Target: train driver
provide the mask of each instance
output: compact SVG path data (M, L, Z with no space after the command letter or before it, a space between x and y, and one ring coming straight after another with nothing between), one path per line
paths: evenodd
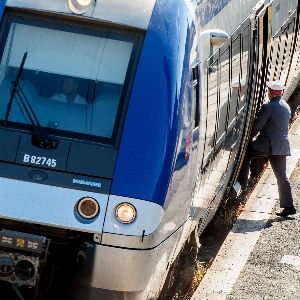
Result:
M70 77L66 77L63 79L62 92L54 95L49 99L54 100L60 102L68 103L81 104L87 104L86 100L77 93L78 85L77 81L74 78Z

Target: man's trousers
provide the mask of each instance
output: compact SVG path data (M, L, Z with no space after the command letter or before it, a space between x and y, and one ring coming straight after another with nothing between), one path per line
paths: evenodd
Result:
M265 158L269 160L277 181L279 195L280 205L281 208L290 207L294 207L290 184L286 174L286 156L282 155L271 155L256 151L251 147L249 147L246 153L239 175L238 180L244 190L247 186L248 179L249 173L251 160L255 157L261 157Z

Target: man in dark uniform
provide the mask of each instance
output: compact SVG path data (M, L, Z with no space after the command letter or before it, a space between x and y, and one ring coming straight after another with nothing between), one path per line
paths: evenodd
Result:
M251 142L246 153L242 167L238 179L243 191L247 186L250 164L253 157L265 157L270 161L272 168L277 180L279 195L281 211L275 214L282 217L295 214L296 210L294 206L293 201L290 184L286 174L286 156L291 156L288 135L288 126L291 113L289 106L281 97L284 86L278 81L272 81L267 84L269 101L264 103L260 109L254 122L252 133L252 140L255 136L257 138Z

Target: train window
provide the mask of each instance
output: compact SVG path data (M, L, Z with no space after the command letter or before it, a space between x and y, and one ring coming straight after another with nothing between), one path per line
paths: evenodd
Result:
M241 66L241 57L240 53L241 49L240 40L240 35L233 41L232 42L232 73L231 92L230 105L228 121L229 126L227 127L232 128L236 120L235 118L236 116L239 98L241 80L240 76Z
M242 52L242 77L241 84L240 99L239 110L240 110L244 107L245 103L245 97L247 82L248 74L248 70L249 64L248 66L249 58L249 53L250 49L249 48L250 44L249 40L250 36L250 26L249 26L243 31L242 40L242 47L243 51Z
M291 55L290 55L292 51L293 42L293 38L295 30L295 17L292 22L290 22L287 30L286 37L287 40L286 41L288 45L287 47L287 51L286 55L290 56L289 57L289 61L291 59Z
M207 89L207 103L206 126L206 136L205 140L204 159L204 164L208 159L213 150L214 142L214 136L216 124L217 111L218 97L218 60L210 65L207 71L208 72Z
M241 42L240 35L238 35L238 37L234 40L232 42L232 80L233 82L238 81L241 77Z
M199 91L199 66L197 66L192 69L193 81L193 103L194 121L194 128L198 127L199 125L200 120L199 105L199 96L200 98Z
M244 30L242 36L242 43L243 45L242 50L243 48L242 55L242 80L245 81L246 81L248 73L248 69L249 53L249 48L250 42L249 44L250 35L250 31L249 33L250 28L248 25Z
M293 44L293 36L294 32L295 20L291 21L282 33L281 38L281 44L280 48L281 48L282 61L280 75L280 80L284 82L286 79L288 75L289 69L287 66L289 65L291 57L291 53Z
M120 113L124 100L122 96L126 87L126 79L129 75L133 67L132 60L136 53L136 45L139 40L136 35L127 32L123 33L105 28L96 30L80 28L67 24L54 23L37 19L10 17L6 27L6 33L2 37L1 44L2 52L0 75L0 91L3 96L0 111L0 118L4 119L6 105L10 97L10 84L16 77L23 56L27 51L27 57L22 74L22 81L20 87L24 90L41 125L48 128L49 132L65 135L69 133L83 134L87 137L105 139L112 141L114 132L119 124ZM24 125L29 124L27 116L18 105L18 101L14 101L9 118L10 122Z
M220 89L219 110L218 127L216 139L216 143L217 145L225 138L226 130L227 119L228 107L229 89L230 75L230 48L227 48L220 56Z

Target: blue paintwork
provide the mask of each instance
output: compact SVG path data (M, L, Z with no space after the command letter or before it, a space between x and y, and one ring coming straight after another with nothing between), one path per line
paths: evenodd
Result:
M188 0L157 0L146 35L134 83L122 137L111 190L111 194L126 197L147 200L164 206L170 180L174 171L186 167L190 161L186 160L182 161L186 150L186 140L194 128L183 128L183 118L187 119L192 116L191 73L189 68L192 45L195 35L194 19L187 7ZM183 104L189 108L183 110ZM189 185L185 188L190 192Z
M2 16L6 2L6 0L0 0L0 18L2 18Z
M182 125L181 106L184 93L183 87L190 76L189 63L192 44L195 33L185 0L158 0L155 7L145 39L132 92L123 133L112 186L112 194L152 201L163 206L173 170L179 133Z

